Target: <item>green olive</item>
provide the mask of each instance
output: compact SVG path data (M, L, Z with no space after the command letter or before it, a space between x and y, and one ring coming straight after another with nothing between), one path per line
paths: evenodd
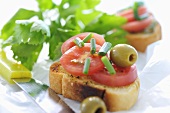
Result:
M81 109L81 113L105 113L106 111L106 106L103 100L100 98L96 96L91 96L93 97L88 97L82 101L80 108Z
M110 53L110 58L113 63L118 66L123 67L128 67L134 64L136 61L138 57L138 55L136 49L130 45L126 44L119 44L115 45L111 50Z

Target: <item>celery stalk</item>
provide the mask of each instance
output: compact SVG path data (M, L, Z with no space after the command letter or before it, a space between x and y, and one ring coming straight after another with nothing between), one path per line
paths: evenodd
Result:
M12 79L19 78L31 78L32 76L31 72L24 66L21 64L11 59L8 59L5 52L4 51L0 49L0 75L6 80L10 83L13 83Z

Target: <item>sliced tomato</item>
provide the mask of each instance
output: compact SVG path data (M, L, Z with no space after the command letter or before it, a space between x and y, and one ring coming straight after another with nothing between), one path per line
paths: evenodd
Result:
M123 29L129 32L134 33L143 31L143 30L151 24L153 19L152 15L151 15L147 18L143 20L136 20L134 16L133 10L131 7L130 9L124 10L118 13L118 15L126 18L127 19L127 23L121 27L123 28ZM147 13L148 13L146 6L141 6L138 8L138 12L139 16L144 14Z
M84 32L86 33L82 33L74 36L64 42L61 48L62 55L64 53L69 49L74 46L75 46L75 42L74 44L73 40L78 37L81 39L83 39L91 32ZM96 44L100 45L101 47L103 45L105 41L104 38L100 35L96 33L91 33L94 35L91 37L95 38L96 42Z
M60 59L60 62L64 69L68 72L72 74L72 75L79 76L86 75L84 74L83 73L83 69L85 60L88 56L90 59L90 66L88 74L91 74L100 70L104 68L104 66L101 60L101 56L97 55L92 55L90 52L90 48L91 44L89 43L85 43L85 46L80 48L81 47L75 46L74 46L64 53ZM98 50L102 47L100 45L96 45L96 51L100 51Z
M137 21L138 20L130 22L129 22L122 26L123 29L129 32L139 32L143 30L147 27L152 23L153 18L154 17L150 16L149 17L143 20Z
M118 13L118 15L126 18L128 22L135 21L136 20L133 13L133 9L131 7L130 9L124 10ZM147 12L147 8L144 6L140 6L138 9L138 14L141 15Z
M107 86L115 87L124 86L128 85L132 83L136 80L137 76L137 70L135 65L133 65L130 67L124 68L118 67L114 65L114 66L116 73L115 75L110 75L108 71L106 69L102 70L99 71L91 75L91 78L95 81L99 83L103 84Z

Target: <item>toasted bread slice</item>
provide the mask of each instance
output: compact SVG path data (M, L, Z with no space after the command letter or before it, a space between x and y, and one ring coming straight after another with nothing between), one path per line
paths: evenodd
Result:
M128 33L125 37L130 45L132 45L137 51L141 52L145 52L146 49L148 45L161 39L162 35L161 29L161 25L156 21L156 24L153 30L153 32L149 33L142 33L144 32L136 33Z
M72 75L65 71L63 67L61 66L60 62L56 62L51 65L50 70L49 77L51 90L52 88L56 93L61 94L65 97L71 99L76 100L81 102L83 100L87 97L92 96L97 96L103 99L106 105L108 111L115 111L126 110L132 107L136 102L138 98L138 95L140 87L140 83L138 78L131 84L127 86L119 87L111 87L100 84L90 79L90 76L82 76L76 77Z

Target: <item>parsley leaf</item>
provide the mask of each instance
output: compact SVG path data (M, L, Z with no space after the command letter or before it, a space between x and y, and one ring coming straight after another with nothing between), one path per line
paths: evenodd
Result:
M48 9L52 9L54 5L52 1L53 0L35 0L38 2L38 6L42 12L43 11L44 11Z
M125 22L126 24L126 19L124 18L113 15L109 15L105 13L102 14L98 17L96 18L90 23L85 27L84 31L90 31L95 32L100 34L104 34L113 29L114 28L120 28L120 26L124 24Z
M48 26L41 20L29 21L31 20L19 20L15 22L17 23L14 32L15 30L14 35L14 39L15 37L17 41L18 39L18 43L22 43L23 41L23 43L34 44L36 45L37 44L43 43L45 40L47 35L47 37L50 37L50 30Z
M26 44L22 43L20 44L13 44L11 48L12 52L13 50L14 56L12 57L18 61L19 61L25 66L29 69L32 70L34 63L36 62L40 52L43 46L43 44L36 45L32 45L25 43Z
M1 31L1 34L0 38L2 38L4 40L8 39L12 34L13 36L15 25L15 21L17 20L28 19L36 15L40 17L41 17L40 14L40 12L37 12L21 8L22 9L19 9L16 13L3 27Z
M116 44L123 43L127 43L127 41L125 37L125 36L127 32L123 31L125 30L119 29L115 29L110 31L109 31L105 34L104 39L105 37L105 41L112 43L112 46L115 46Z

